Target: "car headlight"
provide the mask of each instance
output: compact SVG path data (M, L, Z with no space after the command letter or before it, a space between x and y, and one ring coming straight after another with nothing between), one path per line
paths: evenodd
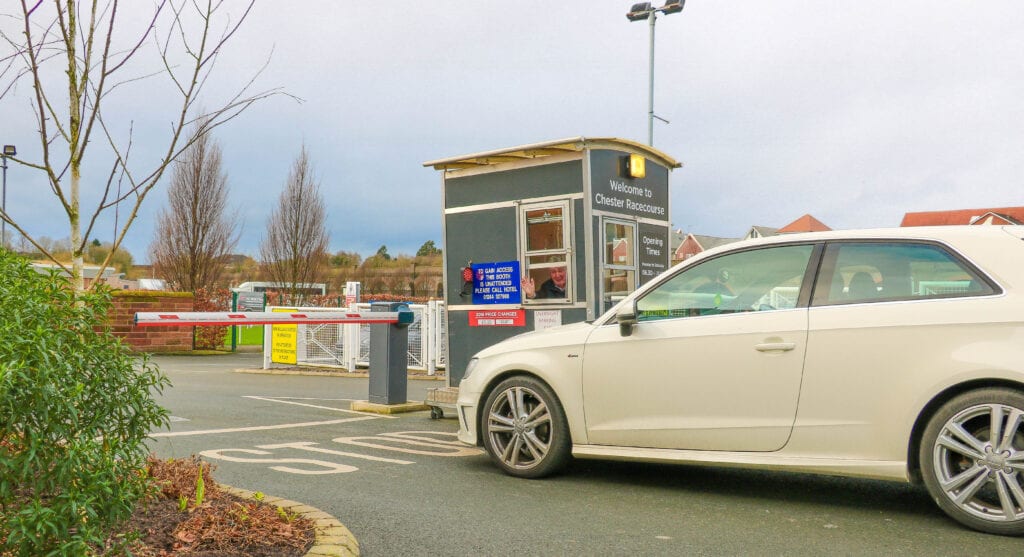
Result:
M476 366L479 360L480 359L475 357L470 359L465 369L464 376L463 374L462 380L465 380L469 378L472 372Z

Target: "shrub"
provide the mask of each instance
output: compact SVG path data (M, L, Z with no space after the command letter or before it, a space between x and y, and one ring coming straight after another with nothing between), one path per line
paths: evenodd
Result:
M145 356L137 359L103 326L110 303L109 292L75 294L67 280L54 273L40 276L24 260L0 249L0 373L0 549L18 555L85 555L89 544L103 541L107 530L130 516L135 505L151 486L145 471L147 451L144 442L150 430L167 424L167 414L153 399L170 382Z
M231 292L226 289L208 289L199 288L194 294L194 312L221 312L230 311L231 299ZM229 331L228 326L196 326L194 330L194 347L199 350L214 350L224 348L226 337Z

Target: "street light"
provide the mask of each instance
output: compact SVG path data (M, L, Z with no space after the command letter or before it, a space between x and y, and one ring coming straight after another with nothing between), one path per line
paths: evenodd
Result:
M0 248L6 248L6 191L7 157L12 157L17 155L17 151L15 145L4 145L0 159L2 159L2 168L3 172L2 185L2 210L4 218L0 223Z
M686 0L667 0L664 5L653 9L650 2L635 3L626 15L630 22L648 20L650 32L649 59L649 99L648 122L648 144L653 147L653 120L657 118L668 124L668 120L658 117L654 113L654 65L655 23L658 12L669 15L681 12Z

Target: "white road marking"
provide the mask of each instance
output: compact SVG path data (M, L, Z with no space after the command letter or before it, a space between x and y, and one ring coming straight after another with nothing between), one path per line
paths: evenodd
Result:
M255 449L243 449L237 448L201 451L200 455L208 458L224 460L231 462L261 464L296 464L313 466L313 469L288 466L268 466L272 470L288 473L304 475L315 475L345 473L360 470L354 466L329 461L299 458L283 458L274 456L272 452L262 449L289 449L396 464L414 464L415 462L334 450L322 447L313 442L296 441L285 443L262 445L257 445ZM435 438L434 436L451 437L457 434L445 432L421 431L383 433L375 436L344 437L333 439L334 442L405 453L444 457L474 456L482 453L481 449L452 445L459 443ZM235 456L239 453L271 458L254 458L250 456ZM388 443L411 445L416 448L388 445Z
M331 401L344 401L353 402L359 399L339 398L333 398L311 397L296 397L280 396L276 396L271 399L278 400L308 400ZM248 396L249 398L253 398L253 396Z
M457 440L457 434L458 433L429 431L409 431L407 432L388 432L379 434L382 436L417 440L421 441L425 441L432 444L448 445L463 448L467 445ZM430 436L443 436L455 438L453 441L447 441L434 438Z
M157 433L151 433L149 436L153 438L176 437L217 434L283 429L320 426L375 419L379 418L379 416L374 415L364 416L324 421L259 426L190 431Z
M169 416L169 422L172 423L181 422L185 422L190 421L189 419L181 417L175 416Z
M266 445L257 445L256 448L261 449L272 449L291 448L308 451L341 456L346 456L374 461L402 464L412 464L415 462L404 460L392 459L342 451L337 451L315 446L318 443L308 442L295 442L291 443L286 443Z
M464 445L455 446L448 442L435 440L421 441L414 439L423 439L423 437L410 436L406 437L403 433L416 433L414 432L403 432L396 435L382 434L375 436L340 437L332 439L333 442L372 448L413 454L446 457L456 457L473 456L482 454L482 450ZM417 449L385 444L389 442L422 447L426 449Z
M220 449L200 452L200 455L209 458L226 460L231 462L252 463L306 464L323 468L322 470L314 470L302 469L285 466L270 466L269 468L277 471L303 475L317 475L354 472L358 471L358 467L331 462L308 459L278 458L260 459L234 457L225 455L226 452L235 452L254 455L271 455L268 451L244 449Z
M379 418L397 419L397 416L393 416L369 413L318 405L308 404L286 400L280 400L288 397L278 397L274 398L255 396L242 396L246 398L271 402L275 402L313 408L329 410ZM304 400L319 400L317 399L301 399ZM330 399L318 399L321 400L332 400ZM347 400L345 399L334 399L337 400Z

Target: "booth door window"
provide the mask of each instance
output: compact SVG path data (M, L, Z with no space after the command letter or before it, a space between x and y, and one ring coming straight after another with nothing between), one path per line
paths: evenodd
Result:
M569 200L550 203L521 205L520 210L520 229L522 234L524 282L523 289L524 303L564 303L571 300L572 268L569 231L571 230L569 215Z
M636 289L636 223L607 219L604 222L604 243L602 277L602 291L606 309Z

